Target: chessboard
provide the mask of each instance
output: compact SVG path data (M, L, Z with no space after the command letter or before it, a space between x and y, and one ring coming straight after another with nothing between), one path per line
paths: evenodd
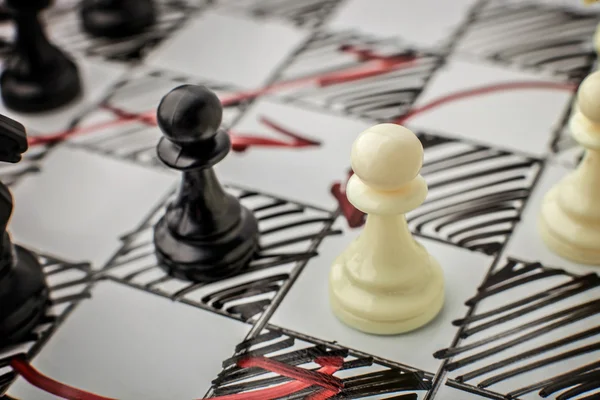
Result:
M154 0L156 19L146 30L119 38L94 36L81 27L80 0L58 1L40 14L48 39L73 59L81 78L82 93L68 104L47 112L20 112L0 103L0 113L24 125L30 145L19 164L0 164L0 179L10 190L15 204L8 228L13 242L37 256L48 286L48 305L41 319L27 337L0 350L0 398L4 400L95 399L186 400L204 398L224 400L321 399L475 400L600 399L600 269L561 258L546 247L537 230L543 196L580 163L584 149L572 138L569 126L579 85L597 64L594 37L600 18L600 6L572 0ZM424 147L423 176L430 190L424 204L405 215L412 234L443 267L446 303L433 321L417 330L397 335L372 335L348 327L334 316L329 304L329 273L335 260L361 232L366 218L345 197L352 145L359 132L384 121L400 124L415 132ZM173 89L184 84L203 85L218 95L224 109L221 127L230 135L231 152L213 168L223 187L256 217L260 234L259 251L244 269L220 279L199 283L165 272L157 258L152 231L181 186L181 172L166 166L156 154L161 135L156 116L160 100ZM16 49L14 21L2 13L0 51L3 66Z

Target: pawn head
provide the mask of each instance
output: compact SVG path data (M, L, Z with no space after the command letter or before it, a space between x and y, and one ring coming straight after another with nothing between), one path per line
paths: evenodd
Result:
M580 112L588 119L595 123L600 123L600 70L587 76L582 82L578 90L577 97L577 105Z
M204 86L192 85L183 85L173 89L161 99L157 112L157 122L164 136L171 141L182 145L199 142L213 138L216 134L222 120L222 107L219 99L214 93Z
M406 128L396 124L387 123L374 126L362 132L354 142L351 154L351 163L354 173L368 186L375 190L388 191L398 190L417 176L422 166L423 158L423 148L421 142L413 132Z

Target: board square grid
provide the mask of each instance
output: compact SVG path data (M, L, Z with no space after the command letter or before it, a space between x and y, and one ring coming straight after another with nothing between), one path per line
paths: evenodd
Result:
M431 184L429 200L410 220L412 230L428 238L492 255L500 262L467 302L470 310L465 317L454 322L459 329L454 345L435 353L444 361L443 374L422 374L427 386L418 393L428 400L434 398L434 388L444 385L483 399L536 398L539 390L562 383L565 389L574 389L578 383L595 390L598 365L581 363L571 369L525 386L516 381L504 386L476 373L486 368L499 377L508 377L513 359L501 352L519 346L511 341L498 344L502 337L513 337L518 329L542 327L552 330L552 323L569 325L569 318L592 321L595 303L577 300L569 311L550 313L551 324L542 325L526 308L535 305L549 313L547 300L561 298L572 300L578 294L596 296L597 273L583 274L507 257L504 250L546 160L533 158L428 131L419 134L431 163L425 163L423 174L439 184ZM245 204L253 208L268 221L288 223L292 215L306 228L289 230L290 242L275 239L266 247L280 258L251 266L252 272L212 285L192 285L167 277L152 259L151 229L165 202L134 232L123 237L123 246L102 272L104 277L151 293L256 324L249 338L237 347L233 357L224 361L224 370L214 382L214 395L223 395L284 382L285 378L254 369L246 370L234 366L236 362L249 354L292 360L307 349L312 358L300 359L302 368L318 368L314 355L343 357L345 366L340 375L352 388L346 398L364 395L368 385L380 395L398 393L401 376L416 373L410 366L394 365L355 350L350 350L273 326L263 329L273 309L318 247L318 242L325 236L337 233L332 227L335 213L243 189L231 187ZM355 33L318 31L306 49L290 60L279 76L280 81L317 75L325 71L360 65L362 61L339 52L339 47L349 43L385 54L417 54L421 64L356 83L342 84L334 88L307 88L283 92L279 99L308 107L324 108L332 112L377 121L385 121L405 115L449 54L481 57L500 66L553 74L577 82L589 71L594 54L586 44L597 21L595 14L579 15L576 11L531 1L517 5L503 14L498 7L508 2L497 0L478 1L446 54L421 53L398 44L396 39L369 38ZM158 129L139 121L132 130L106 131L73 139L73 145L151 166L157 165L154 153ZM494 183L486 189L474 187L471 197L461 205L457 184L451 182L452 172L479 167L494 158L514 172L510 189L494 192ZM231 11L253 14L267 3L273 6L264 18L284 19L300 27L313 29L321 24L321 14L310 14L314 2L306 0L293 7L291 1L253 0L234 6L227 1L218 2ZM113 102L126 112L144 112L130 98L147 96L147 87L133 83L151 82L161 74L170 75L164 82L191 82L189 77L174 77L163 71L124 83L124 98L110 97L97 109L78 122L85 124L111 117ZM472 231L473 226L452 225L460 219L461 207L475 201L492 221L483 237L471 238L460 236ZM570 357L568 346L593 338L594 332L576 329L544 344L548 356ZM562 129L556 137L551 150L559 155L572 152L573 143ZM525 290L527 294L491 304L501 311L500 316L489 311L490 299L498 300L501 293L514 287ZM507 23L527 35L518 39L489 40L496 30L504 31ZM35 172L35 163L24 162L15 174L4 167L0 172L11 185L22 176L20 171ZM533 336L522 340L526 347L517 356L528 358L541 348L533 346ZM484 172L484 178L501 178L512 179L490 169ZM539 28L533 21L555 21L551 27ZM567 23L572 29L562 38L557 31ZM475 341L466 337L474 328L482 337ZM249 288L257 288L252 297L244 297L241 293ZM412 392L402 392L397 398L412 398ZM530 370L517 371L516 377L526 376ZM235 106L233 121L243 112ZM212 88L226 91L230 89L213 84ZM264 237L280 235L273 231ZM532 39L543 37L542 44ZM320 64L327 68L314 70ZM391 86L393 93L384 93ZM499 351L499 361L493 357Z

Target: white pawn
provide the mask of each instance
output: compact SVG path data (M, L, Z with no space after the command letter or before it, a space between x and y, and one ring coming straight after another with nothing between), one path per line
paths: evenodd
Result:
M404 214L422 204L427 194L427 185L419 173L423 159L423 146L413 132L397 124L379 124L361 133L353 144L351 162L354 174L347 183L346 192L349 202L368 215L363 231L335 261L330 272L330 304L335 315L346 324L361 331L377 334L398 334L416 329L426 324L438 314L444 304L444 282L443 273L438 263L421 244L415 241L408 227Z
M539 222L539 229L542 239L551 250L564 258L583 264L600 265L600 72L594 72L584 79L578 91L576 111L568 123L572 135L586 150L586 154L577 168L549 191L543 200Z

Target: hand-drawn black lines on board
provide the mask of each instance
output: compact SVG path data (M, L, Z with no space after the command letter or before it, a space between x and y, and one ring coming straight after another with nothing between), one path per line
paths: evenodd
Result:
M221 0L217 3L226 11L239 12L249 15L256 18L268 18L279 19L290 22L297 27L314 28L320 25L324 20L334 9L341 0Z
M289 99L337 112L378 121L388 121L405 114L410 108L432 74L441 63L439 57L423 54L417 54L411 49L404 47L395 39L384 40L351 32L330 33L320 32L293 59L278 77L278 81L317 78L338 74L341 78L347 70L348 76L355 75L352 79L338 79L335 83L306 85L281 92ZM361 71L382 67L387 62L390 69L371 75L367 74L357 79ZM393 63L394 58L399 59L405 58L405 62Z
M47 26L57 45L69 51L82 53L88 56L97 56L108 60L128 62L142 60L158 44L184 25L185 21L205 4L205 0L155 0L157 19L156 24L143 33L122 39L106 39L93 37L82 30L78 7L50 9L46 19Z
M51 302L45 316L28 339L9 349L0 349L0 394L4 392L17 376L9 365L11 359L16 356L24 356L28 359L34 357L48 339L72 310L81 300L89 297L88 288L92 281L89 264L70 264L48 256L37 255L44 271L49 289Z
M600 278L596 273L574 274L561 269L549 268L540 264L508 259L490 275L475 295L465 303L475 311L465 318L452 322L461 328L461 341L454 347L438 351L433 356L450 360L445 367L450 372L452 379L447 384L457 387L470 385L511 398L526 399L553 396L560 400L597 398L600 388L600 365L598 361L600 325ZM583 393L595 391L595 397L577 397Z
M340 233L331 228L335 215L322 210L254 192L229 187L228 190L238 196L243 204L253 211L259 222L259 228L261 233L259 253L248 267L235 276L211 283L194 283L174 278L166 274L157 264L153 242L153 227L164 212L164 203L135 231L122 237L122 247L101 274L106 277L142 290L246 321L257 319L271 303L272 299L297 268L302 268L305 262L317 255L316 248L324 236Z
M426 179L429 189L428 197L422 206L406 215L412 231L421 235L453 244L490 255L496 254L502 247L520 218L524 202L528 197L535 178L539 172L540 162L534 159L487 147L460 141L422 133L417 133L425 149L424 163L421 173Z
M595 58L595 52L592 45L592 39L598 23L598 16L591 14L577 14L576 12L523 2L508 4L502 1L489 1L474 18L456 47L456 51L484 56L488 59L503 63L511 63L528 68L543 69L576 81L582 79L589 71Z
M345 348L331 344L318 344L306 339L284 334L275 328L269 328L258 335L239 344L236 348L235 355L223 362L223 370L213 382L211 396L216 397L242 393L264 394L278 392L276 398L299 399L313 398L323 391L321 381L332 384L339 383L343 389L328 399L355 399L373 396L395 394L399 397L385 397L391 399L416 400L419 394L425 394L431 387L431 375L420 371L376 362L369 356L356 354ZM294 370L298 376L306 374L307 380L314 380L315 384L300 382L282 375L277 370L279 366ZM246 365L257 359L267 359L266 363L259 367ZM314 398L327 398L323 396Z
M187 84L205 85L221 97L239 91L234 88L227 86L204 81L176 73L159 70L150 70L117 84L109 96L100 103L96 109L86 114L80 119L74 122L72 128L81 130L81 134L76 134L70 139L74 145L79 146L98 153L138 163L143 165L162 166L156 155L156 146L162 135L155 122L156 109L162 97L176 86ZM239 114L241 106L237 105L224 107L222 127L227 127Z
M31 147L23 155L21 161L15 164L3 163L0 166L0 181L10 187L23 177L31 173L35 173L40 171L40 163L43 157L47 154L48 148L47 146L37 146Z

